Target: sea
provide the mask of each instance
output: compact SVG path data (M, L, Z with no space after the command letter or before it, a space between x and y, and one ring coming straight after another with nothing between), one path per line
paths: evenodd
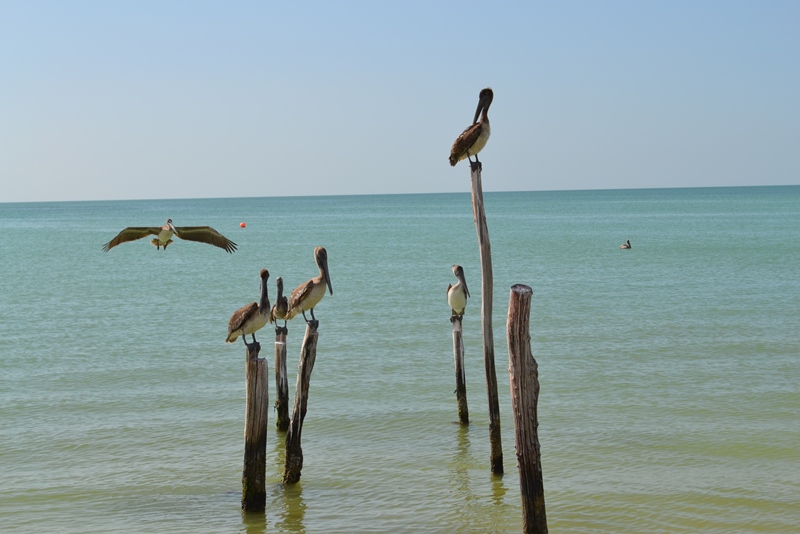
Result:
M481 333L481 262L469 193L399 195L112 201L0 204L0 528L1 532L62 533L501 533L522 531L522 509L509 385L506 322L511 285L524 284L533 288L529 335L539 374L538 429L549 532L578 533L800 533L800 186L517 192L484 193L494 278L492 324L500 406L504 474L491 474L487 392ZM319 274L312 253L317 245L327 248L332 289L316 307L319 335L302 436L304 463L299 484L283 485L285 434L276 430L274 410L267 420L267 500L264 514L241 511L246 352L244 343L224 344L230 314L259 297L259 270L268 268L272 301L278 275L288 290ZM206 244L177 239L165 252L142 239L103 252L101 247L126 226L161 226L169 216L177 227L210 225L239 245L234 254ZM463 321L469 426L458 425L452 331L446 293L454 264L463 265L470 294ZM297 365L305 326L301 317L288 322L289 402L294 403ZM256 334L273 378L274 327L269 325Z

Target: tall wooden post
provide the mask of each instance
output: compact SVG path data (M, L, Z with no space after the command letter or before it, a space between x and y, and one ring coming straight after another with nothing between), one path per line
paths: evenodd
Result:
M246 365L246 403L244 437L244 463L242 477L242 497L241 502L242 510L250 512L259 512L265 510L266 494L265 482L266 474L266 445L267 439L268 397L267 365L264 359L259 358L260 344L254 343L247 346Z
M297 375L295 400L291 419L286 439L286 450L285 465L283 483L295 483L299 481L303 464L303 456L301 444L301 436L303 420L306 414L309 389L310 376L315 362L317 341L318 337L317 326L307 325L303 341Z
M460 425L469 425L469 418L466 389L464 358L464 350L462 332L462 322L463 316L456 315L452 315L450 319L452 324L453 344L454 358L456 381L456 393Z
M538 374L538 367L531 351L529 324L532 290L529 286L518 284L511 288L508 312L507 332L509 356L510 387L515 429L516 453L520 476L520 483L523 513L523 531L527 534L543 534L548 532L546 519L540 446L537 430L538 426L537 409L539 389Z
M275 403L276 417L276 426L278 431L286 431L289 426L288 403L288 381L286 357L286 339L288 331L286 327L276 327L275 352L275 362L274 366L276 385L276 399Z
M489 411L490 449L490 456L491 472L495 474L503 474L503 456L501 440L501 427L494 354L492 318L493 278L492 270L491 249L483 202L481 175L481 164L471 163L472 202L474 218L480 251L482 274L482 301L481 314L483 338L483 349Z

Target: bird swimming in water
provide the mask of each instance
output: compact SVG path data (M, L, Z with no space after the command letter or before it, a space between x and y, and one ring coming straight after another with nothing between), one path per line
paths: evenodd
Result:
M247 305L234 312L230 318L228 328L228 335L225 341L227 343L233 343L241 336L246 346L250 347L246 340L246 335L249 334L253 337L253 344L257 343L255 332L265 326L269 320L270 306L268 295L267 281L269 277L269 273L267 269L262 269L260 272L261 283L260 284L260 299L258 303L254 302Z
M307 324L311 325L316 322L313 309L321 301L325 294L326 285L331 295L333 294L329 274L326 248L317 246L314 252L315 260L319 269L320 274L302 284L293 290L288 301L288 311L285 318L291 321L297 314L302 312L304 318ZM305 315L305 310L310 310L312 319L310 323Z
M150 242L159 249L165 249L174 241L170 238L175 236L185 240L195 241L210 244L232 253L237 249L237 245L209 226L175 227L171 219L167 219L166 224L160 227L128 227L124 229L115 237L103 246L103 251L107 252L112 248L120 244L140 239L149 235L156 235Z
M470 163L471 168L481 168L481 164L478 159L477 154L483 149L487 142L491 133L488 115L488 111L493 99L493 92L491 88L484 88L479 95L479 100L472 125L465 129L452 145L449 161L451 166L455 166L458 162L464 159L468 159ZM476 160L473 163L469 156L475 156Z
M620 245L619 248L622 249L628 249L632 248L631 245L630 240L626 240L626 242Z
M465 279L463 268L459 265L453 265L452 270L457 279L457 283L454 285L448 284L447 295L447 299L452 311L452 316L463 316L467 300L470 296Z

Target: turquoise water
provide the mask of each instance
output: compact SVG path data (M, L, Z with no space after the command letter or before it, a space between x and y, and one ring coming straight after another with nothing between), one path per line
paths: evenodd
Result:
M0 358L0 531L16 532L520 532L521 510L508 385L505 321L510 285L523 282L534 289L530 335L540 374L539 420L547 515L551 532L795 532L800 524L800 186L736 188L559 192L487 193L485 199L495 276L493 324L503 430L505 476L490 475L487 406L480 337L480 264L469 194L0 204ZM258 298L259 270L265 266L290 289L317 274L312 252L317 244L327 247L334 292L316 308L320 335L303 433L304 469L298 486L282 486L283 440L270 413L268 444L268 499L266 514L243 514L240 509L244 406L244 346L223 344L231 312ZM233 256L206 245L178 240L164 253L142 240L101 253L101 246L125 226L160 225L169 216L180 226L210 225L240 244ZM445 295L453 263L463 264L471 294L463 323L471 426L458 426L449 311ZM303 324L290 322L288 344L291 400ZM268 326L257 335L272 372L272 333ZM616 248L630 238L632 250Z

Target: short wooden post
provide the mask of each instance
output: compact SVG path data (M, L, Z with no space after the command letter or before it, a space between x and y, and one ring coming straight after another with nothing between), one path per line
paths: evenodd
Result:
M288 381L286 357L286 339L288 331L286 327L276 327L275 352L275 362L274 366L276 385L276 399L275 403L276 417L276 424L277 430L284 432L288 429L289 425L288 402Z
M267 366L265 360L258 357L260 349L260 344L254 343L247 346L246 373L246 403L244 437L244 464L242 476L242 497L241 502L242 510L250 512L260 512L265 510L266 494L265 482L266 474L266 455L268 404L268 395Z
M472 202L474 218L480 251L482 274L482 302L481 313L483 340L484 363L487 386L487 392L489 412L490 444L490 458L491 472L495 474L503 474L503 456L501 438L501 427L494 353L492 322L493 278L490 243L483 202L481 174L482 168L479 163L471 163Z
M532 288L519 284L512 286L509 303L507 329L511 399L514 416L516 449L516 453L520 476L520 483L523 513L523 532L541 534L548 532L546 518L540 447L537 430L538 426L537 411L539 388L537 364L531 352L529 321L532 293Z
M454 359L456 380L456 393L460 425L469 425L469 416L467 400L464 359L464 350L462 332L462 322L463 316L456 315L452 315L450 319L452 324L453 344Z
M309 389L310 376L315 362L318 335L316 323L313 327L308 323L302 345L296 384L296 391L293 411L286 439L286 450L285 465L283 483L296 483L300 479L303 463L303 456L301 444L301 436L303 420L306 414Z

